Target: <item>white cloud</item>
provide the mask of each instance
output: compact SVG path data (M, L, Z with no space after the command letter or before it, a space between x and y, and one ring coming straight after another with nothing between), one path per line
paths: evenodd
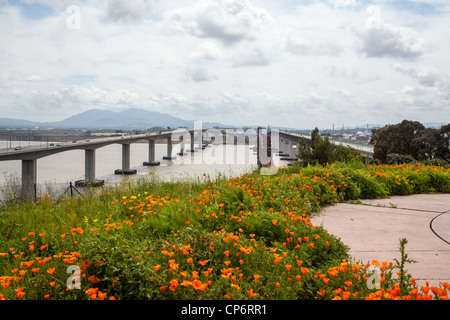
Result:
M46 80L42 77L38 75L32 75L28 76L25 80L28 82L41 82Z
M383 22L378 28L367 28L361 31L355 31L360 40L360 46L359 50L366 56L370 58L376 58L385 57L407 59L415 59L425 53L425 48L426 48L424 39L421 39L414 30L410 28L397 27Z
M254 7L249 0L221 0L215 1L199 0L193 6L174 10L166 14L166 19L173 29L200 38L209 38L216 39L227 45L233 44L245 40L251 40L256 37L261 28L268 26L273 22L273 19L267 11L261 8Z
M119 0L108 0L105 14L102 18L103 21L108 22L116 22L137 23L145 18L153 11L156 6L157 0L125 0L127 1Z
M186 80L189 81L199 82L203 82L218 79L217 75L211 74L205 66L193 64L191 65L186 65L184 75L186 76Z
M232 57L232 66L234 67L257 66L268 66L270 63L269 59L266 56L261 50L257 48L253 48L253 50L249 51L244 51L246 52L241 51L236 54Z
M357 4L356 0L331 0L332 3L335 8L354 6L357 5Z
M46 120L57 120L93 108L116 110L137 107L168 113L178 117L240 125L251 124L266 124L304 128L330 127L332 123L360 124L369 122L394 123L397 116L402 120L421 111L428 117L441 121L449 121L450 80L449 45L445 40L450 15L444 9L448 2L440 3L439 14L428 15L410 10L406 13L384 0L372 2L382 7L381 30L367 30L367 6L360 1L344 0L309 1L235 0L184 0L158 1L124 1L90 0L80 1L81 29L69 30L66 26L67 15L65 8L74 1L24 0L22 1L52 5L52 14L36 19L28 19L20 5L3 3L0 7L0 31L4 45L0 53L0 110L2 114L13 114L18 118Z
M223 54L221 50L215 43L210 41L206 41L196 48L194 52L190 55L190 59L211 60L217 60L221 58Z
M286 49L291 53L298 55L303 55L324 56L322 55L336 56L340 55L343 51L342 46L336 42L325 42L321 43L311 39L311 38L304 34L297 32L292 32L292 31L288 33L286 41Z
M443 82L442 75L436 69L428 67L416 67L400 65L397 64L393 66L394 70L395 70L412 78L419 84L426 87L434 87Z

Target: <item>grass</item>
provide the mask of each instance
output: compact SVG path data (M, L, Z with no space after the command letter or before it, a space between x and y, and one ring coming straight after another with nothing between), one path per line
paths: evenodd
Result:
M331 165L302 168L296 166L280 170L274 176L263 176L257 171L231 179L222 177L186 182L171 183L150 179L113 189L104 188L83 198L65 198L58 201L48 196L37 203L4 205L0 211L0 299L61 300L84 299L153 299L157 300L178 299L237 299L310 299L446 299L449 285L444 283L438 288L417 288L413 278L402 273L406 261L388 262L373 261L365 265L349 260L348 249L339 239L320 227L312 225L309 218L323 207L338 202L419 193L450 192L450 170L442 167L417 164L382 166L336 163ZM395 273L400 272L401 283ZM375 285L367 285L375 278Z

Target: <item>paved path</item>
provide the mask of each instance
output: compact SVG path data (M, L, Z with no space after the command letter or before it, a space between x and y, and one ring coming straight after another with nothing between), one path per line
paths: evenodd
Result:
M409 273L416 278L419 286L424 285L427 280L431 286L439 286L439 282L450 282L450 194L427 194L425 195L397 196L386 199L378 199L362 200L362 204L352 204L342 203L328 207L311 218L312 224L322 226L330 233L338 237L350 248L349 253L355 261L366 263L374 259L381 261L393 261L400 258L399 243L400 238L407 238L406 252L410 258L418 262L405 266Z

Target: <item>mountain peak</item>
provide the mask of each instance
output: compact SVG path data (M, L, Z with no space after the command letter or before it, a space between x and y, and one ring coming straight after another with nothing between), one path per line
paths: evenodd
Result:
M175 128L184 127L193 128L194 122L182 119L163 113L137 108L131 108L121 111L114 111L99 109L92 109L72 116L62 121L52 122L34 122L22 120L8 119L0 119L0 127L13 128L50 127L56 128L73 129L85 129L89 130L102 129L141 130L146 130L153 127L166 127ZM225 126L217 123L202 123L205 129L210 128L216 125Z

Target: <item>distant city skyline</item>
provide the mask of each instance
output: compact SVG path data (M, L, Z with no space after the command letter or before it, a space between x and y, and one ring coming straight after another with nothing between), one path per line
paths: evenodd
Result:
M156 111L187 120L224 123L236 126L259 125L299 128L340 128L368 124L395 124L405 119L423 122L450 122L450 46L447 39L450 28L450 2L443 0L326 0L322 1L224 0L122 0L0 0L0 118L12 118L43 122L59 121L91 109L117 111L134 108Z

